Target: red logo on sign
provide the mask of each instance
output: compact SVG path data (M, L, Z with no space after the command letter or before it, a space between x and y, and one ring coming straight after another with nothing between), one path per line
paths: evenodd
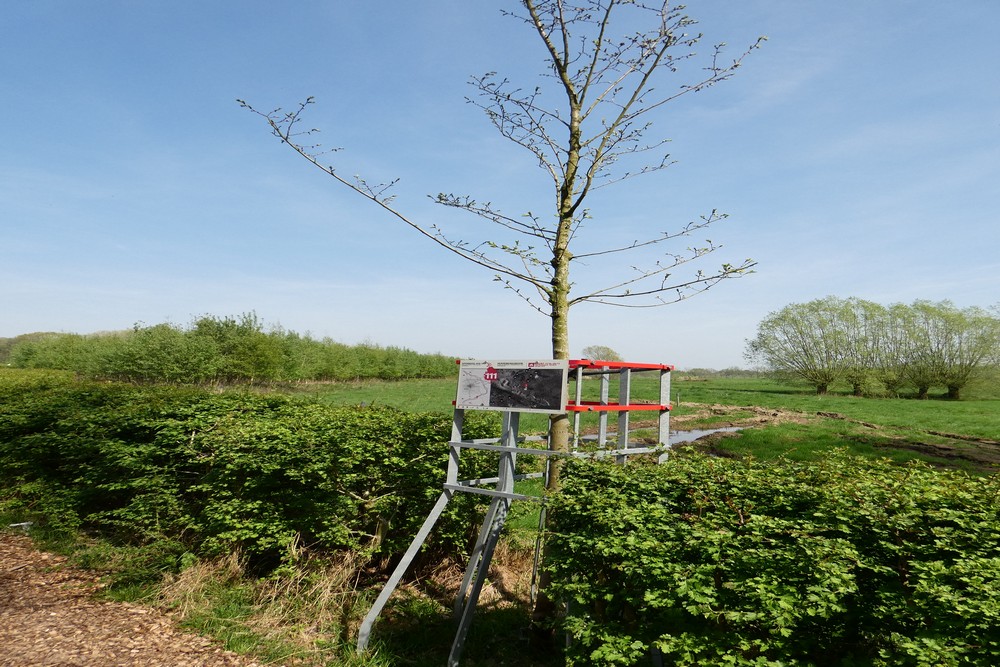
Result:
M484 374L484 379L488 381L494 381L498 379L498 374L497 370L493 367L489 366Z

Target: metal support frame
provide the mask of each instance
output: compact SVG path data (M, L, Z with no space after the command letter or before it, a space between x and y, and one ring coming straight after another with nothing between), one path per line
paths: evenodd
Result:
M459 623L447 663L449 667L458 667L468 630L500 536L513 500L543 501L540 497L514 493L514 484L516 480L539 475L516 475L515 470L517 454L544 456L547 460L546 471L553 456L567 455L544 449L518 447L520 412L504 412L501 437L497 439L463 440L464 410L456 409L454 413L447 471L444 489L363 621L358 632L357 651L362 652L367 648L373 626L455 492L475 493L492 498L479 533L454 604L454 614ZM569 362L576 378L576 395L566 410L574 412L573 456L612 455L623 463L630 455L659 452L661 462L666 458L669 424L669 376L672 366L582 360ZM494 451L500 454L497 476L492 478L458 480L461 449ZM658 410L658 435L657 447L631 447L629 443L629 413L636 410ZM632 370L660 371L660 387L659 404L630 404ZM599 411L598 450L597 454L579 452L580 412ZM587 403L582 400L582 383L588 369L597 369L601 383L599 403ZM619 413L615 449L606 450L608 414L611 410ZM611 373L619 373L619 404L608 403ZM536 592L533 573L532 598ZM539 549L536 544L536 570Z
M450 500L454 492L446 489L441 495L408 548L399 564L392 574L359 628L357 648L359 652L367 648L372 627L411 563Z
M626 462L628 455L658 453L660 462L666 459L669 445L670 376L673 366L656 364L638 364L622 362L578 360L569 362L577 384L573 403L567 406L567 411L574 412L574 451L578 451L581 441L580 432L580 414L584 412L597 412L599 424L596 438L597 450L590 455L614 456L617 462ZM658 411L657 428L658 436L656 446L633 445L629 440L630 414L637 411ZM659 376L659 394L657 403L631 403L633 374L642 372L657 372ZM584 376L597 375L600 379L600 401L582 401L582 385ZM612 374L618 374L618 403L611 403L608 395ZM608 412L617 412L617 430L614 434L608 431Z
M454 613L459 619L459 625L448 660L448 667L457 666L480 593L487 577L490 564L514 496L515 466L520 412L504 413L501 444L503 451L500 457L496 487L497 494L492 500L483 523L455 602Z
M501 439L463 440L461 436L465 410L455 410L448 468L443 492L406 551L363 621L358 634L357 648L360 653L367 648L374 624L450 500L456 492L468 492L492 497L455 601L454 614L459 623L448 661L449 667L457 666L482 588L486 581L490 564L512 502L525 499L540 500L540 498L514 493L514 484L516 480L532 476L515 474L516 458L518 453L549 456L550 450L518 448L519 412L504 412ZM500 452L498 475L492 478L458 480L461 449L472 449ZM495 488L484 488L485 484L493 484Z

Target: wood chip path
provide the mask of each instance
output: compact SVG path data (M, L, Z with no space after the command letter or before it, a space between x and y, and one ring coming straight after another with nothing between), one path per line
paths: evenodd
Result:
M138 605L96 601L93 596L99 585L95 575L67 566L65 558L36 550L26 536L0 533L0 667L80 666L85 667L264 667L248 658L222 649L206 638L179 631L169 618L158 612Z

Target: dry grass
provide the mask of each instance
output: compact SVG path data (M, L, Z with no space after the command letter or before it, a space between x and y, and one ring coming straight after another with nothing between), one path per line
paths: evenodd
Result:
M481 597L482 603L502 606L527 605L530 601L534 553L532 548L517 546L506 540L501 540L497 545L490 571L489 587L497 595L496 602L490 602L485 595Z
M319 559L300 552L294 565L284 566L269 578L255 580L246 576L239 556L231 555L209 561L198 561L164 583L160 591L160 604L185 624L215 633L214 627L220 624L231 628L237 626L240 633L252 635L256 644L265 648L265 653L281 657L282 664L309 665L329 664L353 638L368 607L368 599L356 586L364 564L352 553Z
M159 591L159 595L162 605L168 608L173 614L182 618L186 618L211 604L209 591L221 585L235 583L243 577L243 569L238 554L233 553L224 557L209 561L197 561L185 569L178 575L168 577Z
M252 637L259 648L253 651L280 664L308 666L335 664L376 665L377 656L358 657L352 653L357 631L380 587L371 585L374 573L386 570L386 563L374 564L350 553L317 557L295 547L273 576L263 579L248 578L238 554L207 561L197 561L164 582L159 591L159 605L184 624L211 635L237 634ZM533 552L503 540L498 545L479 602L480 609L506 609L529 604ZM399 599L422 599L447 613L454 603L466 564L446 560L425 565L398 592Z

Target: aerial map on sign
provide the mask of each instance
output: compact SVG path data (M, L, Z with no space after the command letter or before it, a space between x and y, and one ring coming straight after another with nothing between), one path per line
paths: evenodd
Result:
M462 360L460 366L456 408L465 409L560 413L565 411L568 365L565 360L532 360L496 361Z

